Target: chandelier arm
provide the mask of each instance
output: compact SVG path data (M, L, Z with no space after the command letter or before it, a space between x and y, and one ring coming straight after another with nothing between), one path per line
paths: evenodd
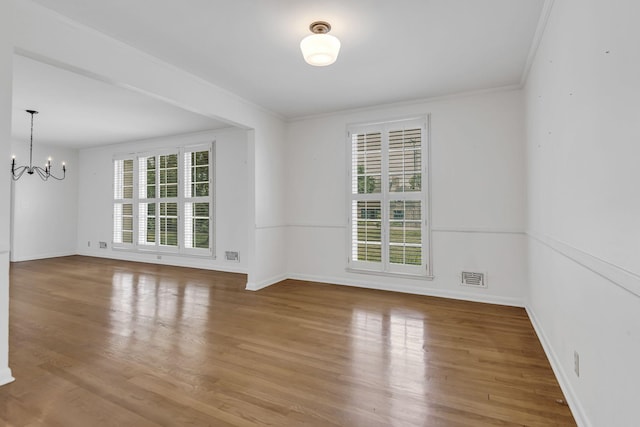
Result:
M46 170L40 167L36 166L32 168L34 169L33 170L38 173L38 174L43 181L47 181L49 177L49 175L46 171Z
M48 175L51 178L61 181L65 179L66 175L66 171L63 171L63 176L61 177L57 177L53 174L50 171Z
M16 168L12 169L12 177L14 181L16 181L28 170L28 166L23 166Z

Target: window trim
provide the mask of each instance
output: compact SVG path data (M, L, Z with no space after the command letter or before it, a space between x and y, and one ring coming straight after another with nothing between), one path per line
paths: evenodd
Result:
M165 147L138 152L113 155L112 166L119 160L133 160L133 199L131 199L133 206L133 243L116 243L114 239L115 231L115 223L114 208L112 207L112 246L113 250L162 255L198 257L216 259L215 231L216 205L215 193L216 173L215 152L216 140L208 142L191 144L177 147ZM209 195L197 199L209 201L209 249L185 248L185 202L194 199L185 197L184 187L185 183L184 153L209 150ZM139 163L141 158L156 157L156 171L159 171L159 161L161 155L178 154L178 196L174 198L160 198L159 172L156 178L156 192L154 198L145 198L140 196ZM178 204L178 246L164 246L159 244L158 237L159 217L160 213L159 203L163 201L174 202ZM156 242L152 245L139 244L139 230L140 204L149 202L158 204L156 210ZM112 192L112 206L119 202L114 197L116 193L116 183L115 176L112 176L113 185ZM115 166L111 167L115 175Z
M373 122L348 124L346 132L346 212L347 223L345 240L347 259L346 272L361 273L385 276L433 280L433 263L431 209L431 131L430 114L423 116L418 116ZM391 214L389 202L393 200L420 200L422 205L421 209L423 238L422 245L422 264L418 266L412 266L391 264L388 259L388 255L383 254L381 262L372 262L353 260L352 255L353 222L352 213L352 204L354 200L380 200L382 210L381 221L388 224ZM421 127L423 133L421 174L423 178L422 185L422 195L416 198L410 193L393 193L384 190L388 182L389 173L388 168L388 132L392 130L393 126L400 124L404 127L411 126ZM375 132L382 132L383 146L382 166L383 174L382 189L381 193L367 193L354 196L352 187L353 183L352 134L356 133ZM389 251L388 237L384 237L384 226L382 231L381 244L383 253Z

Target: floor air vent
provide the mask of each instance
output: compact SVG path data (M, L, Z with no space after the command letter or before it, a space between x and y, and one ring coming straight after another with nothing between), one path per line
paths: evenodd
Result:
M484 273L473 272L463 271L461 274L461 285L465 286L474 287L486 288L487 287Z

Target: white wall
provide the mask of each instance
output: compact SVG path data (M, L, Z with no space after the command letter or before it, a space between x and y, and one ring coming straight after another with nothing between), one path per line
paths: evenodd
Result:
M12 217L11 262L71 255L76 254L76 246L78 191L78 155L77 150L39 144L36 139L34 143L34 164L42 167L49 155L52 159L52 171L55 176L62 176L61 161L66 161L68 173L64 181L58 181L52 178L45 182L36 175L25 174L12 184ZM11 153L16 156L16 163L21 166L29 164L29 142L12 141ZM25 124L28 116L25 112Z
M5 384L13 380L8 361L8 332L9 310L9 272L10 226L10 173L2 173L0 177L0 213L0 385ZM11 157L10 150L12 94L12 71L14 8L13 0L0 2L0 158L9 166Z
M80 177L78 213L78 232L77 243L78 253L83 255L168 264L246 273L248 264L245 256L248 252L247 211L248 195L247 142L247 132L239 129L224 130L169 137L94 148L82 149L79 156L80 166ZM215 175L216 189L214 205L215 213L215 243L217 258L162 255L162 260L155 255L122 250L112 249L113 158L115 154L143 152L155 149L168 148L215 141ZM224 250L240 251L240 262L225 261ZM107 242L108 249L99 249L99 241Z
M528 309L579 424L585 426L637 426L640 419L640 274L640 169L637 164L640 157L640 57L638 53L640 3L630 0L596 1L565 0L555 2L526 86L528 185L529 282ZM579 353L580 375L574 374L574 350Z
M524 208L525 194L524 171L524 134L522 92L517 89L449 98L429 102L390 106L297 121L290 124L287 134L287 184L288 264L289 275L296 278L393 290L518 305L523 305L525 290L525 263ZM346 255L346 129L348 124L426 115L431 113L431 155L433 251L433 281L384 277L345 271ZM464 268L488 272L488 289L475 289L459 286L459 275Z

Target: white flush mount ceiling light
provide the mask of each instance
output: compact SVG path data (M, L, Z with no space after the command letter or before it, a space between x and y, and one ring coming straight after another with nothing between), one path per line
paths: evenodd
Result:
M311 24L309 28L314 34L309 35L301 41L300 46L304 58L307 63L314 66L325 66L333 64L336 60L341 46L339 39L327 33L331 30L331 25L323 21L316 21Z

